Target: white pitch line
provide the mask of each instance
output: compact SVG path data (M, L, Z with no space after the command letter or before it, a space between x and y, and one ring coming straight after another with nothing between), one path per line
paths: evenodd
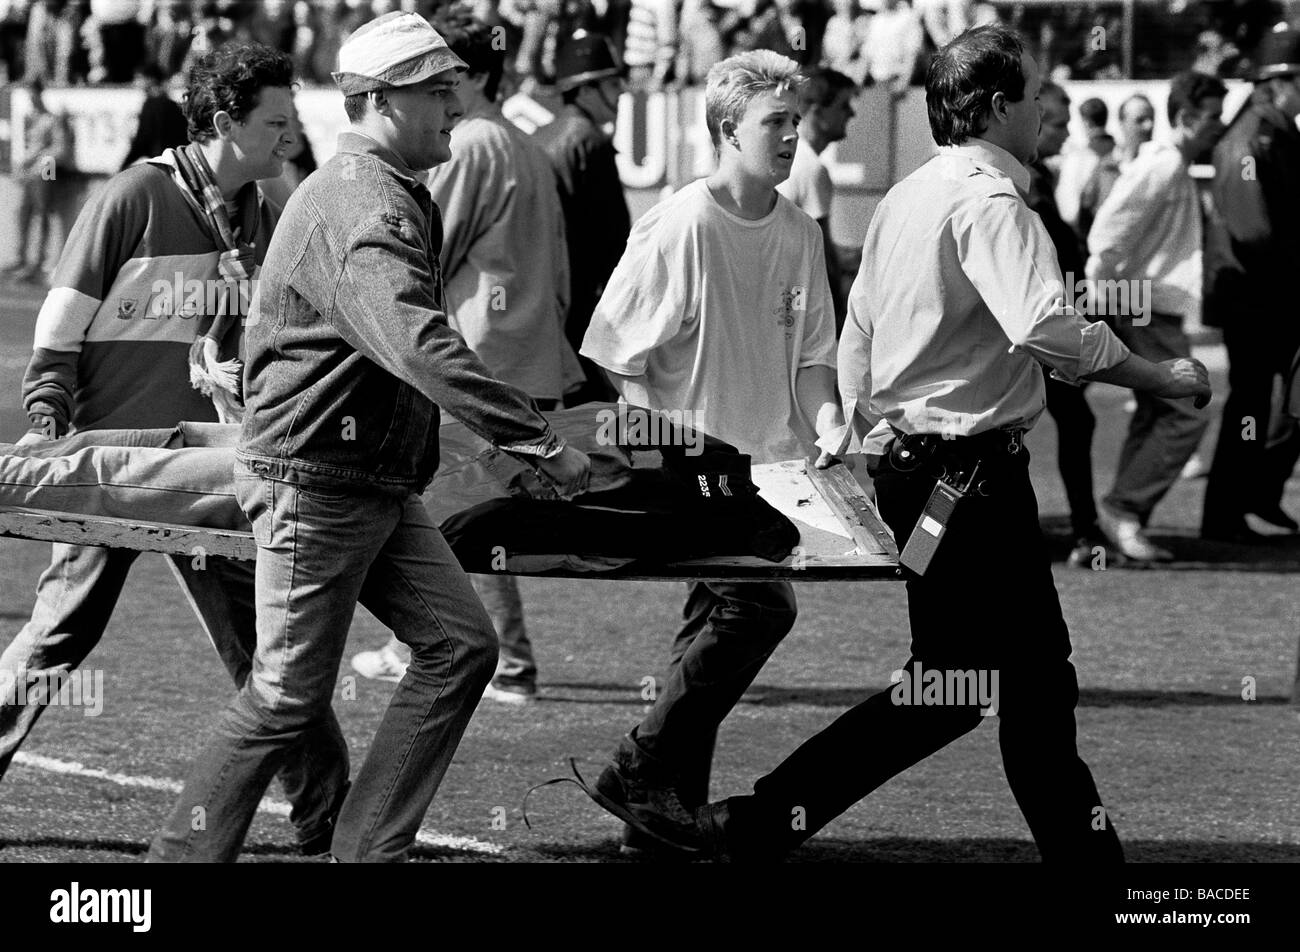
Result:
M13 758L13 762L53 773L106 781L120 786L145 789L176 794L182 791L182 783L171 779L128 775L91 767L78 762L61 760L41 755L19 752ZM494 855L502 854L505 850L502 846L468 837L434 833L421 830L416 837L416 843L428 846ZM291 808L287 802L266 797L259 805L258 811L288 818Z

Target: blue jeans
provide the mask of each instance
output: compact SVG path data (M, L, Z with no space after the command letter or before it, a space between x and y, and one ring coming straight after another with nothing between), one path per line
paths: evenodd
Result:
M39 580L32 617L0 656L0 679L60 675L78 668L101 639L138 551L54 544L52 563ZM188 557L172 557L173 569L215 650L237 686L247 682L255 643L252 565L213 557L199 567ZM331 717L318 726L314 757L306 759L294 753L283 763L280 774L299 840L304 842L326 831L348 775L347 747L336 721ZM13 757L43 711L44 705L10 703L17 698L7 691L0 691L0 778L5 773Z
M494 678L497 683L525 686L535 686L537 679L537 667L531 643L527 635L518 581L514 576L498 574L477 574L469 576L471 583L493 623L498 638L499 658Z
M537 668L531 642L527 635L521 598L516 577L502 574L469 574L469 579L491 620L498 638L499 656L493 683L499 687L505 685L536 688ZM395 637L389 639L386 647L395 653L400 659L409 660L409 650Z
M233 484L234 444L240 430L237 426L184 422L170 429L89 430L61 439L17 447L0 443L0 506L28 507L91 516L106 516L142 522L161 522L247 532L247 519L235 501Z
M359 601L411 648L412 661L393 697L338 817L331 852L342 861L403 861L493 670L497 659L496 635L468 580L418 498L321 492L254 475L240 466L236 468L236 492L259 548L256 570L257 644L252 673L218 721L215 736L199 755L174 810L149 851L151 861L234 861L265 788L288 752L300 744L311 757L311 737L331 716L331 702L354 608Z
M1191 400L1162 398L1142 391L1134 391L1137 408L1132 417L1121 452L1113 486L1103 501L1114 512L1135 516L1144 526L1158 504L1177 480L1183 467L1196 451L1209 424L1208 411L1194 408ZM1117 335L1135 353L1153 362L1191 356L1191 347L1180 316L1152 313L1149 325L1137 328L1121 323Z

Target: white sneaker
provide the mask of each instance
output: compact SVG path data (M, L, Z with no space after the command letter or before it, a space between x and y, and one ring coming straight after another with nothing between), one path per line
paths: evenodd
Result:
M1099 510L1099 524L1103 532L1125 557L1139 562L1168 561L1173 560L1173 554L1167 550L1152 543L1145 537L1140 522L1134 517L1127 515L1120 516L1101 506Z
M1210 470L1210 466L1202 457L1199 453L1194 453L1188 460L1180 472L1180 479L1187 480L1194 480L1208 477Z
M527 686L515 686L499 687L489 682L483 693L483 700L489 700L512 705L524 705L537 700L537 691L535 687Z
M399 682L406 672L409 663L401 659L389 644L378 650L361 652L351 658L351 667L365 678L393 682Z

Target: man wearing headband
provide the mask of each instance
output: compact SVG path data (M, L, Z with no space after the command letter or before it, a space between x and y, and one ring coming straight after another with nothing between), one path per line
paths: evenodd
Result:
M340 135L338 152L292 194L269 250L246 338L246 411L235 465L237 494L257 541L257 654L252 675L223 714L149 856L159 861L233 861L270 777L285 753L307 742L317 724L327 718L351 619L358 600L410 647L412 657L338 816L330 852L340 861L403 861L494 668L498 649L491 621L419 498L437 467L440 406L495 445L532 460L563 498L580 493L587 482L589 460L559 439L525 393L494 378L447 322L439 262L442 220L419 173L449 159L452 124L464 112L456 92L464 65L425 19L393 12L355 31L340 50L337 82L352 129Z

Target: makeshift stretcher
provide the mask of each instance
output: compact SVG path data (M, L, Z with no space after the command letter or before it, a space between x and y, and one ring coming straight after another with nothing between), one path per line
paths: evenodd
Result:
M764 499L798 528L799 543L785 560L776 563L756 556L730 555L654 564L639 561L622 568L602 571L551 570L541 571L506 571L510 574L615 581L711 580L726 581L785 580L803 582L891 581L900 579L895 541L878 513L864 474L841 465L819 471L807 459L752 466L752 478ZM256 545L250 532L18 507L0 506L0 537L128 549L186 556L199 555L245 560L256 559ZM1291 698L1300 706L1300 659Z
M897 548L869 495L869 490L845 465L819 471L809 461L793 460L753 466L752 476L764 499L794 523L800 532L800 542L788 558L777 564L755 556L721 556L654 565L639 562L621 569L598 572L555 570L512 574L604 580L783 580L810 582L890 580L898 579ZM89 516L35 509L0 507L0 536L189 556L197 554L241 560L255 560L257 547L250 532L135 521L104 516Z

